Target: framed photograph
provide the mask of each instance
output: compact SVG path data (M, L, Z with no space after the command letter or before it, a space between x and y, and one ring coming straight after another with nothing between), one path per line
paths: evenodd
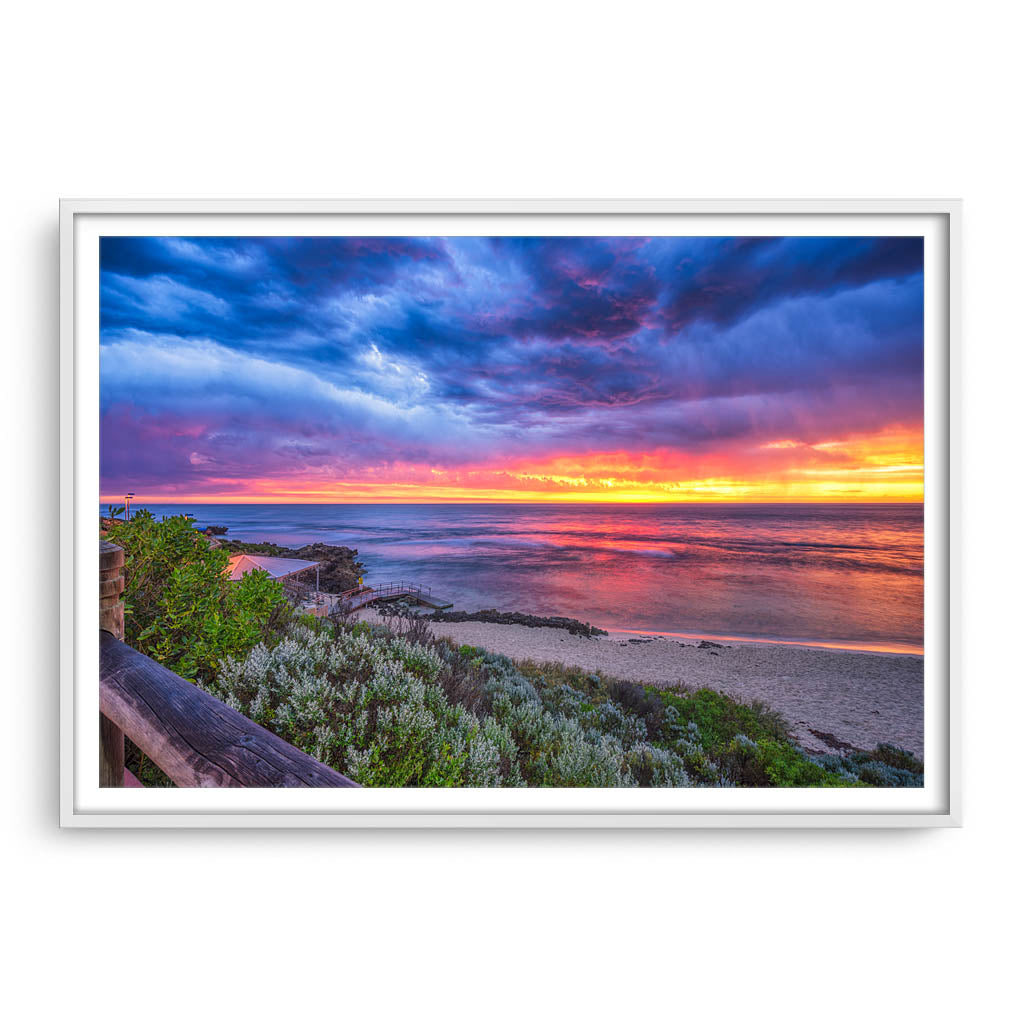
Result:
M957 406L960 205L954 201L67 201L61 204L61 825L80 827L895 827L960 824Z

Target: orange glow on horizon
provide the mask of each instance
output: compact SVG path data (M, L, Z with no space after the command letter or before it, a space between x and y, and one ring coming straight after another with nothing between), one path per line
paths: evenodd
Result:
M190 489L189 493L139 488L133 503L363 503L425 504L582 502L609 503L699 502L921 502L923 498L923 432L918 428L893 427L876 434L807 443L781 437L754 447L702 455L663 449L640 454L622 451L525 458L502 463L446 468L422 464L399 464L365 470L359 478L338 478L323 470L316 477L229 479L209 478L203 490ZM100 497L103 503L121 503L124 493Z

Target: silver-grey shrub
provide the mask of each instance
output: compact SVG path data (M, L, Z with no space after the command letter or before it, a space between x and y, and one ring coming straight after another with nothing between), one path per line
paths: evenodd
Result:
M508 659L489 654L480 659L480 671L485 672L486 710L474 712L450 700L437 682L446 670L446 652L437 646L364 630L296 628L272 650L258 645L243 659L225 661L211 689L215 696L330 766L367 786L554 786L559 787L682 786L691 785L682 757L648 743L644 720L608 701L592 706L584 694L567 686L537 688Z

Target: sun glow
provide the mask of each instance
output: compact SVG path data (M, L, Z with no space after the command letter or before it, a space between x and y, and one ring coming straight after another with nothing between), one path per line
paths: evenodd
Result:
M664 449L644 453L612 452L569 454L457 467L412 463L394 463L349 476L335 478L325 469L313 479L306 477L259 477L243 480L207 477L201 483L142 489L135 501L212 502L396 503L579 502L915 502L923 500L923 439L921 429L892 428L877 434L822 441L811 444L782 439L757 446L703 455ZM116 493L100 500L119 501Z

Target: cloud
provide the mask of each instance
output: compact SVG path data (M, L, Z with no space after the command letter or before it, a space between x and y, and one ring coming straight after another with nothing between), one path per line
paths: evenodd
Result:
M101 354L102 476L112 487L245 488L257 479L426 480L432 474L475 472L479 481L526 462L619 453L676 452L678 466L712 458L806 459L808 445L921 424L923 369L923 276L920 238L451 238L104 238L101 243Z
M747 238L707 239L696 251L686 250L670 261L665 278L669 283L661 313L667 326L676 329L701 320L720 325L732 324L755 310L780 299L809 294L824 296L875 281L904 278L923 272L923 240L918 237L861 238L803 237L799 238Z

